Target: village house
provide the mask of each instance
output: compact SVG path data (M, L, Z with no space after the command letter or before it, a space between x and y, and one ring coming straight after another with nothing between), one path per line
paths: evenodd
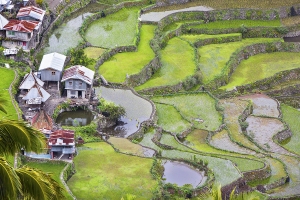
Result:
M6 31L5 37L7 38L2 41L2 46L9 49L16 48L26 50L30 50L31 48L35 48L36 46L39 42L39 37L40 27L41 23L37 21L33 21L19 20L11 19L2 29Z
M45 11L37 7L33 6L26 6L28 7L24 7L20 8L16 17L18 20L22 20L37 21L42 22L45 14Z
M59 90L59 84L61 79L62 73L64 67L65 59L66 61L66 56L63 55L55 52L56 53L52 53L44 55L39 68L38 77L43 81L47 83L46 86L47 89L55 89Z
M23 99L21 100L24 100L26 105L27 105L31 108L34 108L41 107L41 104L47 101L51 95L43 88L44 82L39 79L33 72L29 72L31 73L25 75L24 78L19 87L20 91L20 93L19 97Z
M89 99L91 96L92 92L92 88L94 73L95 72L83 66L79 65L75 65L65 70L62 78L61 82L64 82L64 87L67 92L67 98L80 98Z
M49 139L48 141L48 145L50 149L51 154L50 158L53 159L72 159L75 152L75 146L74 131L68 130L57 130L51 134Z
M41 131L45 136L46 138L50 138L51 132L52 134L53 124L53 119L44 111L46 110L41 110L35 114L31 121L31 125L36 129Z

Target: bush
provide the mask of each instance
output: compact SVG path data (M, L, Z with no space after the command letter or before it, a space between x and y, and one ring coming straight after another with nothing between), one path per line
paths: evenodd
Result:
M109 118L113 119L117 119L121 117L126 115L126 112L124 108L112 102L109 102L102 98L101 97L99 101L100 105L98 107L102 113L107 113Z

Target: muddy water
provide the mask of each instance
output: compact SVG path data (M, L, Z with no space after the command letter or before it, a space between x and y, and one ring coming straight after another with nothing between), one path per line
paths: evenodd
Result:
M197 171L199 170L194 169L188 165L183 163L171 161L166 161L163 165L165 170L164 171L163 177L167 183L177 184L178 186L182 186L186 184L191 184L195 189L201 183L204 177L203 172Z
M79 110L75 111L71 111L63 112L57 116L56 123L61 125L64 126L84 126L90 124L94 117L92 113L89 111L82 110Z
M121 118L117 125L111 128L101 130L104 133L120 137L127 137L137 131L143 121L148 120L151 116L153 108L151 103L142 98L137 96L130 90L117 89L102 87L98 88L94 88L97 95L107 100L115 103L125 108L126 112L126 116Z

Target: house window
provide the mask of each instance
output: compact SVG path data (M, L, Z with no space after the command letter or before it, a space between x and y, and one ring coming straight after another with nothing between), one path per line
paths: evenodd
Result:
M82 82L79 82L79 86L82 86Z
M72 82L70 80L69 85L72 85Z
M8 34L11 35L15 35L15 32L13 31L8 31Z
M55 71L52 71L52 75L55 75Z

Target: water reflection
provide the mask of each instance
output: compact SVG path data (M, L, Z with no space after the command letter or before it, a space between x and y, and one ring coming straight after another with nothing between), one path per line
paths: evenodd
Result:
M102 87L98 88L94 88L97 95L107 100L115 103L125 108L126 112L126 116L121 118L117 125L113 127L101 130L104 133L109 134L120 137L127 137L135 132L139 129L140 125L143 121L148 120L151 116L153 108L151 103L142 98L137 96L130 90L117 89Z
M285 42L300 42L300 36L295 36L297 37L285 37L283 38Z
M90 124L93 119L93 114L89 111L82 110L79 110L75 111L71 111L63 112L57 116L56 123L57 123L63 126L84 126Z
M195 188L201 183L204 176L203 173L195 169L194 169L188 165L183 163L172 161L166 161L163 165L165 169L164 172L163 177L167 183L177 184L178 186L182 186L186 184L190 184Z

